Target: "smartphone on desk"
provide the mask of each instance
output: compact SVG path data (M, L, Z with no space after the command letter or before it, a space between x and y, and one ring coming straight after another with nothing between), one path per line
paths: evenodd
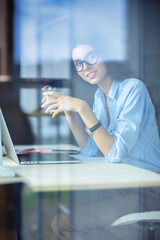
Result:
M52 149L53 152L57 152L58 154L58 152L67 154L71 155L72 154L80 154L80 151L78 150L68 149L64 150L58 149Z

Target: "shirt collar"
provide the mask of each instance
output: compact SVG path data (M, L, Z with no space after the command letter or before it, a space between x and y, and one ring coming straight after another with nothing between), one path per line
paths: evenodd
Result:
M114 99L119 87L120 83L120 81L114 80L113 81L108 94L108 98L112 99L113 100Z

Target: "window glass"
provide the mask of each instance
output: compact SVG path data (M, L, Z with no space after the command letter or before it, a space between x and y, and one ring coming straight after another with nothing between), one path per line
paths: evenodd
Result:
M20 64L20 76L25 78L27 77L64 78L69 78L69 71L70 45L75 36L77 36L82 33L87 34L99 33L106 43L106 51L105 56L106 60L112 59L113 60L123 60L126 56L126 29L125 25L126 9L125 0L119 0L113 1L105 0L97 1L93 0L92 2L88 0L84 1L60 0L61 1L55 0L54 1L48 0L33 0L35 1L23 0L19 1L15 0L14 38L14 60L16 64Z

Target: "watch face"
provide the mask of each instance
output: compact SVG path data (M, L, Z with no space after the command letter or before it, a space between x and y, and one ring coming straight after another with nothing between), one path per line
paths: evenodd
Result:
M86 126L86 132L90 135L92 135L92 133Z

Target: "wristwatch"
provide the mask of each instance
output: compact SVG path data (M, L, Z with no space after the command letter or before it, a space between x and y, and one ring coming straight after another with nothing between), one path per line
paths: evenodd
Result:
M90 135L92 135L94 131L98 129L98 128L102 126L101 122L99 121L97 124L90 128L87 128L86 126L86 132Z

